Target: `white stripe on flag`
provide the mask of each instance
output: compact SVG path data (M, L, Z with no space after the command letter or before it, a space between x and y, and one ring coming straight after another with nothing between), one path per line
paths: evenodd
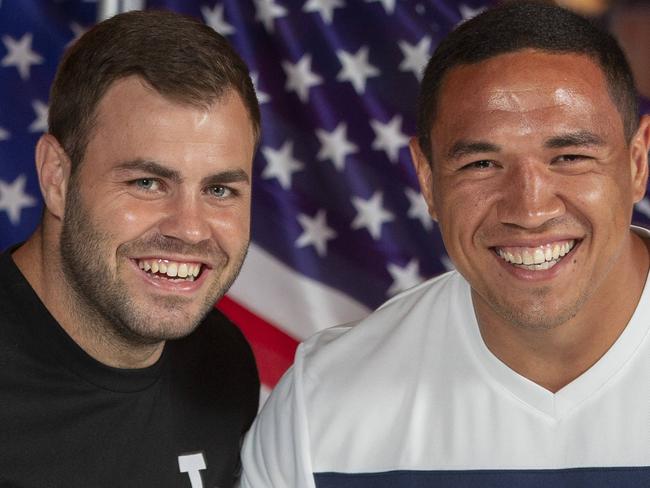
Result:
M295 338L301 340L324 328L361 319L371 312L367 307L337 290L296 272L253 243L251 243L247 257L239 276L227 294L253 313L276 325Z

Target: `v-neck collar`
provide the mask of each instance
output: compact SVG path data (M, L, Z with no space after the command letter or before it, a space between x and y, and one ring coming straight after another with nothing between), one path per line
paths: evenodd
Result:
M592 366L587 371L555 393L546 389L511 369L489 350L482 338L472 304L471 289L468 283L463 279L461 294L463 303L460 321L464 326L465 334L473 354L486 374L499 385L506 389L521 401L534 408L554 420L560 420L594 394L616 375L632 358L641 345L647 338L650 327L650 292L649 279L647 278L637 306L629 322L618 338L605 354ZM650 231L636 226L632 229L646 239L650 239Z

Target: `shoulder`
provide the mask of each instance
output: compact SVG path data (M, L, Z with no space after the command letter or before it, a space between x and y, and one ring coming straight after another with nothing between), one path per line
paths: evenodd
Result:
M415 391L449 373L441 365L450 357L460 357L463 343L458 323L472 313L469 286L457 272L450 272L428 281L391 299L363 320L325 330L313 336L298 347L293 367L287 372L264 407L248 440L245 453L249 460L249 477L258 476L256 465L268 463L268 458L287 451L293 445L292 452L298 453L294 465L311 467L328 471L328 460L340 459L339 454L348 450L354 443L341 444L341 434L347 439L372 439L378 436L378 426L384 426L387 419L396 419ZM265 475L295 471L291 466L285 466L287 456L280 454L271 465L285 468L267 471ZM314 486L306 483L273 484L264 479L256 486Z
M324 401L327 397L337 398L346 392L364 390L380 376L385 384L395 384L398 388L408 368L417 368L417 356L425 353L432 356L445 354L449 337L456 337L457 331L448 332L457 328L458 317L471 313L471 299L468 284L457 272L450 272L428 281L391 299L367 317L359 322L336 327L320 332L300 345L296 353L293 376L301 385L302 392L307 403ZM413 361L403 361L407 356Z
M360 355L365 351L372 355L381 351L384 344L389 347L396 346L410 337L417 342L418 330L424 328L429 329L438 327L443 321L450 307L466 306L464 299L469 297L469 287L463 278L456 272L452 271L429 280L390 299L367 317L357 322L343 325L324 330L311 337L301 345L297 355L306 367L318 370L321 361L325 362L322 368L327 369L331 366L330 362L357 362Z

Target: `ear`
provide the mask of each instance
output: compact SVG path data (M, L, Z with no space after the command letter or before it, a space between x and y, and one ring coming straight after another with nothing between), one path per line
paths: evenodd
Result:
M421 192L428 206L429 213L433 220L437 221L437 214L433 197L433 178L431 165L427 158L424 155L422 151L417 137L410 137L409 145L411 156L420 185Z
M630 156L631 170L632 186L634 202L640 201L644 196L647 190L648 172L648 154L650 150L650 115L644 115L641 119L639 127L632 140L630 146Z
M63 217L65 204L65 200L71 168L71 162L65 151L56 138L50 134L47 133L41 136L36 146L35 155L36 168L39 180L40 187L44 200L46 206L49 212L59 219Z

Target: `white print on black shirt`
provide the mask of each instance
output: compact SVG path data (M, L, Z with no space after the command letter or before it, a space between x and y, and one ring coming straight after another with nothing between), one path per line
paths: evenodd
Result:
M200 471L206 469L206 462L203 452L178 456L179 469L181 473L187 473L190 479L191 484L191 488L204 488Z

